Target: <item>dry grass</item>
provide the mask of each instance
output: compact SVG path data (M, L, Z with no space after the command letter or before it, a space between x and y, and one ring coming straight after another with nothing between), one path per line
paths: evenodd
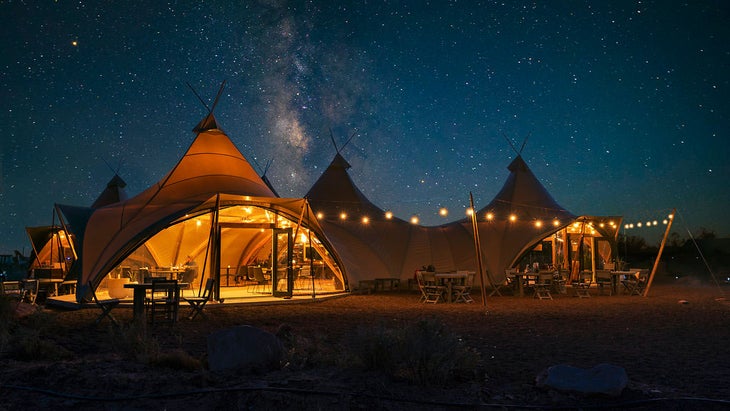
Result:
M730 400L730 307L722 299L724 290L709 286L655 285L649 297L598 296L588 299L561 297L548 302L530 298L501 297L489 298L486 310L478 296L475 304L421 304L415 291L359 295L314 303L264 306L208 305L206 320L182 320L173 327L135 328L129 309L116 310L114 315L126 324L117 329L109 323L93 326L96 310L45 311L47 327L38 325L37 319L21 319L9 332L9 345L20 328L39 329L38 338L74 354L59 361L46 355L24 358L5 354L0 365L0 382L7 408L52 405L58 409L99 409L99 403L127 408L173 408L222 409L241 408L326 409L375 408L398 409L449 409L447 404L478 403L565 405L615 404L660 397L700 397ZM227 373L213 374L205 370L206 336L213 331L245 323L279 334L288 350L282 369L263 374ZM536 390L533 379L544 369L558 363L590 368L602 362L625 367L631 382L620 398L584 398L570 394ZM137 398L123 401L69 399L7 388L9 384L67 393L104 397L172 394L162 399ZM718 404L679 402L644 403L641 409L709 407Z

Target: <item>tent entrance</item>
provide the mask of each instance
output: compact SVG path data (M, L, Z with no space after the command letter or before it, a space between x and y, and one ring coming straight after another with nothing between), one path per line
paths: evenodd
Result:
M272 254L276 258L272 258L272 283L273 295L276 297L291 298L294 284L293 267L293 238L292 227L287 228L277 228L273 229Z

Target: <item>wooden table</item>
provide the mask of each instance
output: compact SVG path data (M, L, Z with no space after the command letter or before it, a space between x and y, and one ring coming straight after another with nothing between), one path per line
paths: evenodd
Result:
M439 280L446 285L447 289L446 303L452 303L452 287L454 282L458 282L463 283L466 279L468 277L468 273L436 273L435 278Z
M122 287L133 289L133 316L135 319L144 316L145 306L145 298L148 290L152 290L152 283L127 283ZM177 283L178 289L187 288L188 283Z

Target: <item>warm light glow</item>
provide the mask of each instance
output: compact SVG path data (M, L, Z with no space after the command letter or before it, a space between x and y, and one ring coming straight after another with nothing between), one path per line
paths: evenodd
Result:
M577 229L578 228L580 227L580 223L579 222L575 222L574 224L573 222L573 227Z
M486 219L489 221L493 220L494 216L494 214L490 212L489 211L486 215Z
M316 218L318 219L322 219L324 216L322 212L318 212L317 214L316 212Z
M617 226L616 225L614 221L609 221L609 225L613 227Z
M557 225L558 227L560 223L559 220L555 219L554 221L553 219L553 226L557 227Z
M300 243L306 243L307 241L307 236L303 231L300 236Z
M515 214L511 214L509 217L509 219L511 222L515 222L517 220L517 216Z
M196 219L195 222L196 222L196 226L198 226L198 227L202 225L202 222L198 219Z
M639 222L635 225L640 228L642 227L642 224L643 223Z
M474 212L473 208L470 207L466 209L466 214L467 216L471 216L475 213Z
M77 40L73 40L71 43L71 45L75 47L78 46L78 42Z
M386 211L385 216L385 218L389 220L393 218L393 213L390 211Z
M341 212L343 213L340 213L340 219L342 220L346 220L347 218L347 214L345 212Z
M668 217L670 220L673 219L674 215L673 214L669 214Z
M605 224L601 222L599 225L599 227L604 228Z
M419 219L417 215L413 215L410 220L411 224L417 224L419 223Z
M666 219L664 219L663 222L664 225L667 225L668 224L668 220Z
M362 223L364 224L368 224L369 222L369 217L365 216L363 217L362 218Z
M652 225L656 226L658 223L655 219L653 222L652 220Z
M446 217L448 214L448 210L444 207L443 207L439 209L439 215L443 217Z
M538 220L536 221L535 222L535 227L537 228L541 228L542 226L542 221Z

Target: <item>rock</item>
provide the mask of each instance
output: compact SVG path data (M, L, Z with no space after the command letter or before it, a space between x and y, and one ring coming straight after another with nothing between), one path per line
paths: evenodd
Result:
M249 368L269 370L279 368L283 355L282 344L276 336L268 332L248 325L244 325L218 331L209 335L207 339L208 365L211 371L218 371L228 369Z
M588 395L597 394L602 394L612 396L619 396L628 383L628 376L624 368L609 364L600 364L588 370L567 365L557 365L550 367L537 376L536 381L537 386L550 388L561 391L577 392Z

